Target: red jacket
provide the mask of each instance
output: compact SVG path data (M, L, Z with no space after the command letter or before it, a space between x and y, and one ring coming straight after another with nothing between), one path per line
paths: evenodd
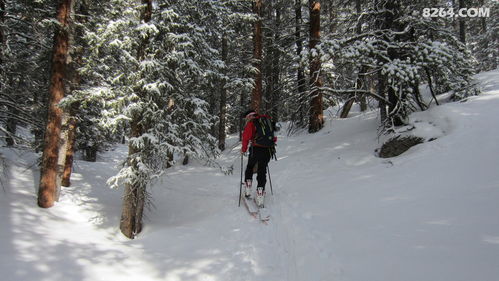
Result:
M249 142L251 141L251 145L256 146L258 145L255 142L256 132L256 128L252 120L248 122L247 122L242 135L242 152L246 152L247 151ZM277 137L274 137L274 144L277 140ZM257 116L254 120L260 117L261 116ZM269 118L268 116L265 117Z

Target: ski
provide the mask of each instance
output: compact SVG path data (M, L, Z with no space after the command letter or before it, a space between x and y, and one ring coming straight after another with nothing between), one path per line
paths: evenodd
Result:
M263 222L266 223L270 220L270 214L266 208L258 208L254 199L255 198L248 198L243 196L243 200L244 204L250 215L254 217L256 219L258 219Z
M246 207L250 215L251 215L256 218L258 217L258 209L253 199L254 198L248 198L244 196L243 195L243 200L244 204Z
M270 213L268 209L264 207L265 208L259 208L259 213L258 211L259 217L259 219L263 222L268 222L270 219Z

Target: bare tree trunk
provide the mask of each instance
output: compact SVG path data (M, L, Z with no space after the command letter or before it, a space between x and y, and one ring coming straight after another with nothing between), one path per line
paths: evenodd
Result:
M0 52L0 65L2 65L4 60L4 50L6 49L4 45L5 43L5 36L4 34L6 9L5 0L0 0L0 47L1 45Z
M135 238L135 235L141 232L142 228L142 220L146 197L146 184L136 181L131 183L125 184L125 188L123 200L122 212L120 224L120 230L125 236L131 239ZM131 137L134 138L139 137L145 133L145 129L141 124L141 114L136 114L132 119L130 123L131 129ZM144 9L141 14L141 20L146 23L151 21L152 15L152 0L142 0L142 4L144 5ZM140 149L135 147L131 144L129 144L129 161L128 165L132 168L132 171L139 171L138 163L134 162L134 155L140 152ZM140 61L144 59L146 46L149 42L149 38L144 38L138 48L137 53L137 59Z
M56 189L56 194L55 201L59 201L60 194L63 176L66 160L67 149L68 145L68 125L70 117L68 113L63 112L61 123L61 130L59 146L57 165Z
M358 78L357 76L356 88L358 89L367 88L367 83L365 74L368 69L368 67L366 66L362 66ZM360 101L360 105L361 111L366 111L367 109L367 99L365 95L360 96L362 97L357 97ZM358 16L359 18L362 12L362 0L356 0L356 12ZM361 34L362 32L362 21L359 19L356 26L356 34Z
M425 72L427 76L428 80L428 84L430 91L431 94L437 105L439 105L439 103L433 88L433 84L431 74L428 68L426 66L425 68Z
M281 37L280 39L281 19L281 7L278 5L276 5L275 10L275 27L274 32L275 32L274 36L275 42L272 61L272 76L273 76L272 80L274 84L271 98L271 111L272 117L275 122L279 122L279 108L278 104L280 100L280 91L279 87L280 83L280 51L278 47L280 43Z
M296 51L299 60L298 64L297 73L297 87L299 99L299 107L297 119L299 120L299 125L305 125L301 122L305 119L306 113L306 109L309 105L305 101L307 98L306 89L305 72L303 67L301 63L303 47L301 35L302 23L302 9L301 0L295 0L295 29Z
M310 20L310 35L309 48L311 53L310 60L310 82L311 88L310 90L311 106L309 114L309 127L308 132L313 133L322 129L324 123L322 93L320 88L322 87L322 81L320 73L321 71L321 63L319 54L313 54L315 48L320 41L320 12L321 6L319 1L309 0Z
M219 122L218 146L221 151L225 150L226 130L226 125L227 103L227 97L226 80L222 79L220 87L220 99ZM227 34L224 32L222 36L222 48L221 53L222 57L222 61L227 65L228 59L228 49Z
M263 111L267 113L270 112L272 106L271 102L272 96L274 92L275 86L273 71L273 63L276 49L274 48L275 44L273 34L276 31L272 28L274 21L274 0L267 0L264 6L264 13L266 16L266 21L269 22L268 26L263 33L264 42L265 42L263 51L265 54L262 67L263 71L263 76L265 80L265 84L266 86L265 91L261 94L263 95L262 100L264 102Z
M77 121L76 116L80 103L73 103L69 109L69 115L66 124L66 146L64 158L64 164L62 174L61 185L68 188L71 184L71 177L74 157L74 153L76 138ZM79 2L78 11L75 13L75 4L73 5L72 14L72 18L79 24L72 25L72 29L70 39L70 46L77 46L76 42L83 37L84 30L78 26L86 23L86 20L89 15L87 11L87 4L85 0ZM70 62L68 65L68 75L71 81L70 86L70 92L72 92L79 87L81 78L77 70L82 61L82 56L83 48L77 48L73 47L69 50Z
M6 124L6 131L8 132L8 136L7 134L5 139L7 146L13 146L15 143L14 137L16 133L17 129L17 122L16 117L19 113L19 111L17 108L8 106L8 111L10 112L9 116L10 115L7 119Z
M242 112L241 111L241 115L244 111L246 102L245 104L246 97L243 91L241 91L240 94L240 105L239 105ZM239 116L239 142L243 141L242 140L242 134L244 126L244 121L242 117L243 116Z
M385 101L385 97L386 97L385 91L386 83L384 75L380 72L382 71L380 69L377 74L377 94L379 97L383 97L383 99L380 99L379 102L380 113L381 123L384 124L387 120L388 116L387 111L387 105Z
M122 211L120 225L121 232L127 237L131 239L135 238L135 235L141 232L142 228L142 217L145 198L145 186L139 182L125 184L125 189L123 199ZM131 137L140 137L143 133L143 128L138 124L141 118L134 118L134 119L131 125ZM138 169L137 163L130 157L128 165L132 167L132 171L137 171ZM130 144L129 145L129 157L140 151L137 148Z
M461 17L458 19L459 23L459 37L460 41L464 44L466 44L466 19ZM459 9L461 9L466 8L465 1L466 0L459 0Z
M74 156L74 152L76 140L76 130L77 122L75 117L70 116L68 123L68 136L66 154L63 174L62 181L62 186L68 187L72 184L70 180L72 171Z
M262 49L263 45L262 40L262 22L261 18L262 14L262 0L256 0L253 4L253 11L258 18L253 26L254 30L253 29L254 36L253 38L254 48L253 52L254 66L258 72L255 75L255 85L252 92L251 103L251 108L260 113L260 109L262 101Z
M48 208L53 206L56 195L57 162L58 160L60 135L61 131L62 109L58 107L58 104L64 96L65 87L64 83L66 71L66 64L69 47L69 41L68 26L69 24L72 0L61 0L58 5L57 10L57 19L60 24L60 26L56 32L54 40L54 44L49 93L49 99L48 118L44 141L45 144L42 159L41 175L38 196L38 205L43 208Z

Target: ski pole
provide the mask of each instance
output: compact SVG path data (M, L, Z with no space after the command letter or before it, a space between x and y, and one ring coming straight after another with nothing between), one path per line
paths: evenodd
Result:
M269 177L270 186L271 190L271 194L273 195L272 183L271 179L270 170L268 166L267 165L267 169Z
M241 171L240 184L239 182L240 187L239 200L239 205L238 205L240 208L241 198L242 189L243 181L243 155L241 152Z

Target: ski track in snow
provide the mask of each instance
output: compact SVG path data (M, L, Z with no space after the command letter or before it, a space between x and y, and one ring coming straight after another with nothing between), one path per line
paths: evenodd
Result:
M498 142L499 70L478 75L485 93L466 102L446 104L410 116L412 127L399 130L435 140L413 147L401 156L389 159L378 159L373 153L385 138L377 139L377 113L353 112L351 118L329 122L321 132L311 135L303 133L288 137L282 131L277 144L279 162L271 161L270 166L274 195L270 191L270 180L267 184L266 206L272 217L267 225L250 216L244 206L238 207L240 167L239 149L235 135L229 138L229 148L219 160L225 166L234 166L233 175L225 176L217 169L194 162L187 166L175 166L150 188L154 205L146 213L143 232L134 240L124 239L117 228L120 219L122 190L109 190L104 182L116 173L118 164L127 152L124 146L100 156L96 164L76 160L72 187L64 189L60 201L51 209L43 210L36 207L36 193L39 171L35 164L37 155L26 151L2 149L5 166L0 199L0 219L4 224L0 229L0 269L3 281L133 281L453 281L495 281L499 275L499 225L498 214L499 186L497 147Z

